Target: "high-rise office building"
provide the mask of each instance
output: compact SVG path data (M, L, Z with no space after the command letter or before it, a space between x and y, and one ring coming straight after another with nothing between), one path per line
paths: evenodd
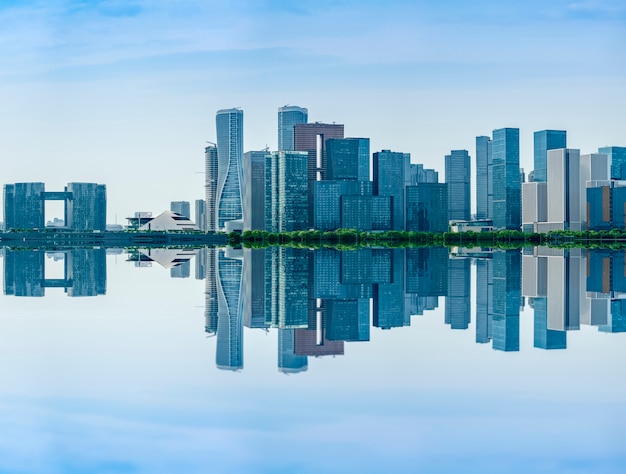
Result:
M205 191L206 213L207 218L206 231L209 232L215 232L217 229L217 193L218 171L218 155L216 145L212 144L205 148Z
M493 131L492 140L492 163L493 201L493 224L495 229L504 229L519 230L521 226L521 184L519 162L519 128L504 128Z
M478 136L476 139L476 218L480 220L488 219L492 219L493 182L491 178L492 174L492 140L486 136Z
M278 151L291 151L295 150L294 145L294 126L297 124L306 124L308 121L308 109L296 106L289 106L278 107Z
M200 199L195 201L195 222L199 229L206 232L207 228L206 200Z
M243 210L244 230L265 230L266 213L265 204L266 180L266 158L270 152L265 151L250 151L245 153L243 160L244 178L243 201ZM267 183L268 188L271 183Z
M65 226L74 230L82 230L86 231L95 230L106 231L106 186L94 183L69 183L65 188L66 197L65 206Z
M598 153L607 155L609 160L610 168L610 178L622 180L626 179L626 147L608 146L606 147L602 147L598 149Z
M298 230L305 230L309 228L309 204L307 170L308 156L307 152L289 151L280 151L265 155L265 195L264 199L265 225L266 230L276 232L284 232ZM261 207L260 202L256 206Z
M450 154L445 156L445 169L446 183L448 186L448 220L461 220L466 221L470 220L471 214L470 189L470 182L471 170L470 157L467 150L452 150Z
M44 200L44 183L37 182L35 183L26 183L4 184L4 215L5 229L24 229L43 228L45 223Z
M226 221L239 220L243 219L242 204L243 162L243 112L240 108L218 110L216 116L217 147L218 163L218 176L216 193L217 209L217 230L224 230Z
M370 181L370 142L369 138L351 138L335 139L331 138L326 141L327 163L327 167L326 180L347 180Z
M547 154L548 150L567 148L566 131L558 130L544 130L540 131L534 132L534 167L533 180L537 182L547 182Z
M390 198L391 202L391 230L405 230L405 169L406 171L405 163L406 153L394 152L388 150L383 150L373 154L373 196L386 196Z
M188 219L191 219L190 205L189 201L172 201L170 204L170 210Z
M308 179L308 205L309 227L313 226L314 205L313 194L314 182L327 179L326 173L327 165L326 140L333 138L344 138L344 124L309 123L305 124L294 124L294 149L297 151L305 151L308 155L307 173Z
M416 186L407 186L405 195L406 201L406 230L411 231L434 232L447 232L449 220L448 213L449 212L448 199L449 188L447 184L443 183L421 183Z

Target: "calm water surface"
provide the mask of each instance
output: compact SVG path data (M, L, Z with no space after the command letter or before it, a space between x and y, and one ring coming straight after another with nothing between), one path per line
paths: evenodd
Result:
M0 300L0 472L16 473L329 472L625 472L626 404L626 269L624 253L534 249L504 252L430 249L410 250L313 251L289 249L172 251L156 249L130 253L111 250L78 250L53 253L4 251L4 293Z

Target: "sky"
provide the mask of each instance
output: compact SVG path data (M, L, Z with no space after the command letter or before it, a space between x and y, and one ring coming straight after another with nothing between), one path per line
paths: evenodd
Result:
M47 190L59 190L70 181L100 182L108 186L108 221L121 223L136 211L162 212L171 201L203 199L205 141L215 141L215 111L238 106L244 110L244 147L246 151L277 147L277 107L287 104L309 108L309 120L344 123L346 136L371 138L371 152L386 149L411 153L412 161L438 170L444 178L444 155L453 149L466 149L475 156L475 137L503 127L520 127L521 166L532 171L532 133L540 129L567 129L568 146L589 154L606 145L626 146L625 112L626 108L626 4L621 0L559 1L524 1L318 0L314 1L112 0L56 0L36 1L0 0L0 153L2 182L45 181ZM63 214L53 203L47 210L47 218Z

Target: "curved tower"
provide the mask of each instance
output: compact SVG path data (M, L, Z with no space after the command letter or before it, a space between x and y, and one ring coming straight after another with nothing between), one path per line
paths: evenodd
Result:
M218 174L216 194L217 220L217 230L223 230L227 221L242 219L242 192L243 174L242 170L243 156L243 111L235 108L219 110L216 114L216 121L218 168Z

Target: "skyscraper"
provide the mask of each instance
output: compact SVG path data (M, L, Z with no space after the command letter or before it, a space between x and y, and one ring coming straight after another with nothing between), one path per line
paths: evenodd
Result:
M445 169L446 183L448 186L448 220L470 220L471 214L470 189L470 183L471 169L470 158L467 150L452 150L450 154L445 156Z
M249 151L244 154L243 162L244 174L243 207L244 230L265 230L266 211L265 207L266 177L266 158L270 153L267 151ZM271 183L267 183L268 188Z
M326 141L327 159L327 167L326 180L347 180L370 181L370 142L369 138L347 138L339 139L333 138Z
M315 181L327 179L326 174L326 140L333 138L344 138L344 124L333 124L317 123L305 124L294 124L294 149L297 151L306 151L308 155L307 174L308 178L308 188L309 226L313 225L314 206L313 199L313 190Z
M493 204L493 224L495 229L507 229L518 230L521 226L521 183L519 163L519 128L504 128L493 131L492 140L492 160Z
M263 211L261 211L261 203L254 204L259 212L264 212L265 230L276 232L284 232L298 230L309 229L307 166L308 155L304 152L290 151L271 152L265 155L265 179L264 188Z
M44 183L37 182L35 183L26 183L4 184L4 207L5 211L4 215L5 229L23 229L44 228L44 191L45 187Z
M556 130L544 130L540 131L534 132L534 181L539 182L546 182L547 178L547 154L548 150L567 148L566 137L566 131Z
M476 219L492 219L491 211L493 196L493 183L491 178L492 156L492 140L486 136L478 136L476 139Z
M94 183L69 183L65 188L66 197L65 206L65 223L66 227L76 230L98 230L102 231L106 230L106 186Z
M610 179L619 179L621 180L626 179L626 147L608 146L610 147L603 147L598 149L598 153L604 154L608 156L610 165Z
M295 150L294 145L294 124L306 124L308 120L308 109L296 106L288 106L278 107L278 151L291 151Z
M404 196L405 174L406 169L405 164L406 153L393 152L389 150L384 150L373 154L373 196L388 196L391 200L391 230L405 230L405 200Z
M205 148L205 190L206 212L207 219L206 228L206 232L215 232L217 229L217 192L218 170L218 156L216 144L211 144Z
M198 198L195 202L195 220L196 224L200 230L205 231L207 230L207 222L206 205L206 201Z
M217 211L217 230L223 230L227 221L243 219L242 204L243 163L243 112L240 108L218 110L216 117L217 146L218 164L218 176L216 193Z

